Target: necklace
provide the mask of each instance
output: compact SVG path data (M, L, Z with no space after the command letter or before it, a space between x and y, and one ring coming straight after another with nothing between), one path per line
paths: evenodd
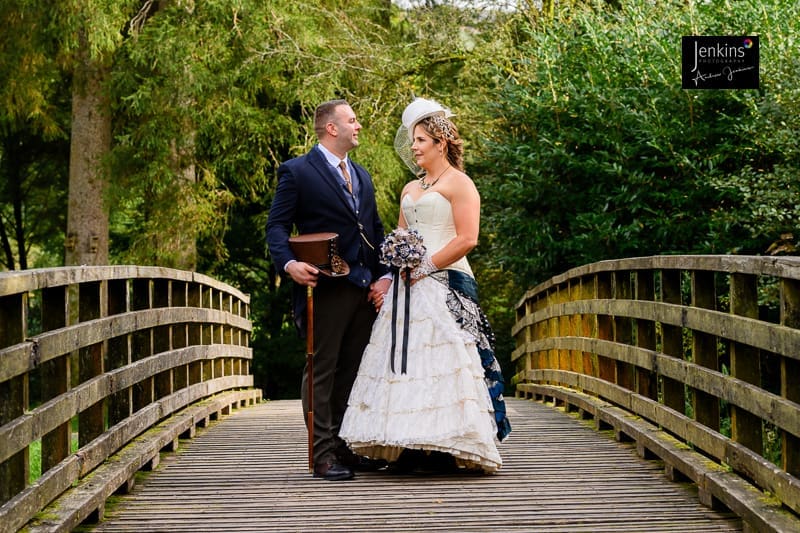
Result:
M437 177L434 181L430 183L426 183L425 178L427 177L427 173L425 176L419 178L419 182L421 190L427 190L435 185L446 171L450 168L449 164Z

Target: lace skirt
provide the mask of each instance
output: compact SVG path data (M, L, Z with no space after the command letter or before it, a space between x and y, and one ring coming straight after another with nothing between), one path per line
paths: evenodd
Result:
M394 461L405 448L446 452L454 456L460 467L494 472L503 464L496 444L508 431L499 431L495 416L495 403L487 386L486 373L479 351L480 335L464 326L464 317L453 312L453 292L447 284L447 272L424 278L411 287L408 319L406 372L402 372L402 360L404 329L404 283L400 283L396 308L390 290L373 327L370 342L365 351L339 434L357 454ZM392 355L394 322L394 358Z

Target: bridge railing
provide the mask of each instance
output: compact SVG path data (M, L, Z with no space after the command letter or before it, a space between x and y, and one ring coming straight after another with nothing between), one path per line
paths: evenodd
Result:
M702 502L708 505L722 504L742 516L747 524L759 531L800 531L800 345L800 258L725 256L658 256L598 262L571 270L529 290L517 305L517 320L513 331L517 346L512 356L517 368L515 379L517 394L549 401L595 421L597 428L612 428L618 439L635 441L640 455L660 457L669 476L689 479L697 484Z
M157 465L160 450L176 447L181 436L192 436L197 426L235 407L259 401L261 392L252 388L249 297L233 287L197 273L155 267L109 266L54 268L0 273L0 531L14 531L26 525L32 530L70 530L91 515L101 515L106 498L116 490L131 486L137 470ZM134 450L126 456L105 460L124 449ZM54 510L41 513L52 501ZM41 471L32 477L31 467Z

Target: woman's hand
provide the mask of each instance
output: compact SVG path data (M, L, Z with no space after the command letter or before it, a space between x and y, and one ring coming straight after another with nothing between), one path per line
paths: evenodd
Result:
M433 262L430 255L424 255L420 264L411 271L412 283L417 280L430 274L438 270L438 268Z
M391 278L382 278L371 284L368 296L368 301L372 303L375 307L376 311L380 310L383 304L385 296L391 284Z

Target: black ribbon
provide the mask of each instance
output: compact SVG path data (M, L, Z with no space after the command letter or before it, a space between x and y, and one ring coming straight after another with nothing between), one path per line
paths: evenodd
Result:
M407 358L409 330L410 297L411 277L411 269L407 267L404 269L405 277L405 306L401 360L401 374L407 374ZM396 326L397 300L399 289L399 279L393 283L393 298L392 313L391 358L390 362L392 372L395 373ZM399 278L399 270L397 278Z

